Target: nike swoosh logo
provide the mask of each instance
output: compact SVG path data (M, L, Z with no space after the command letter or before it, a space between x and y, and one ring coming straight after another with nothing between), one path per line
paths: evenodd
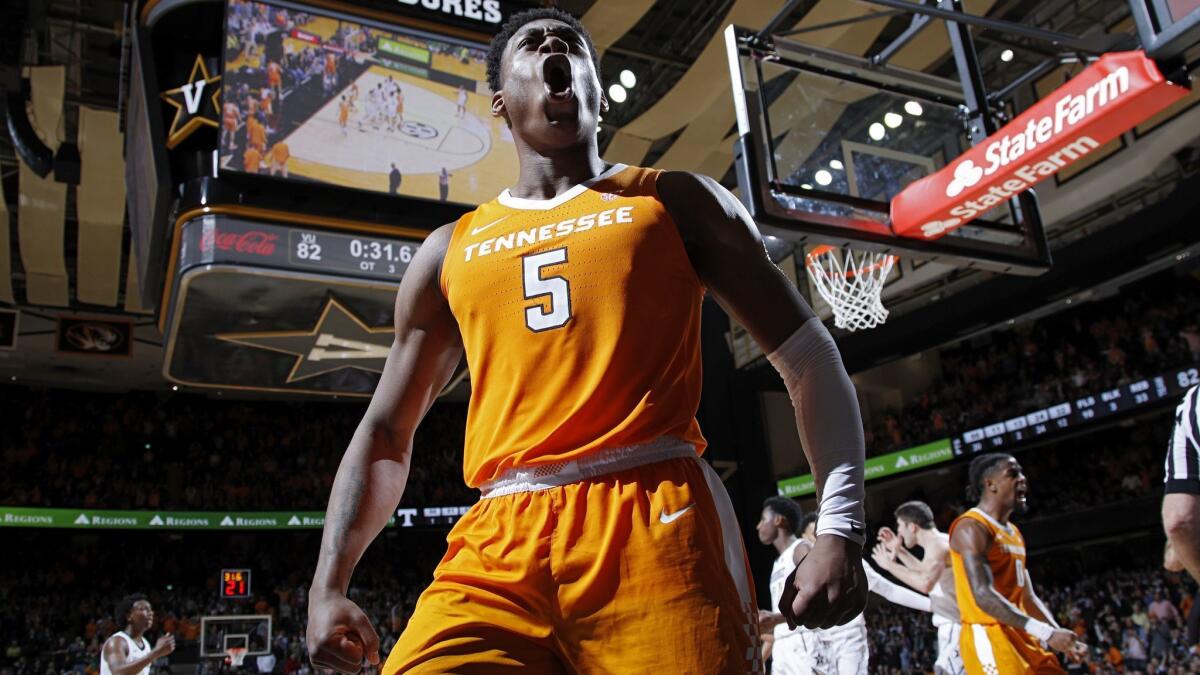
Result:
M665 511L661 512L659 520L664 524L668 524L674 521L693 508L696 505L693 503L679 510L669 514Z
M473 228L471 232L472 236L477 235L482 232L488 229L506 219L508 216L506 215L486 225L479 227Z

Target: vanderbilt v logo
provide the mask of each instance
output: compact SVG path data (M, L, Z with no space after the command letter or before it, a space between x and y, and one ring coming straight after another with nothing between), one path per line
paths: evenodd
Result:
M185 84L181 87L185 100L187 112L191 115L197 114L201 101L201 97L206 83L203 79L197 82Z
M198 54L187 81L178 87L162 92L161 96L164 101L175 108L175 115L168 133L166 145L168 149L174 148L200 127L205 126L219 128L219 115L220 75L210 76L202 56Z
M354 359L386 359L391 346L384 344L376 344L355 340L341 338L329 333L321 333L315 343L314 347L309 353L307 358L311 361L319 361L333 359L343 360ZM338 350L322 349L330 346L343 348Z
M370 326L344 305L330 296L311 328L305 329L247 333L215 334L217 339L256 349L272 351L287 355L272 366L287 374L283 379L288 384L348 368L377 373L381 372L394 340L394 325Z

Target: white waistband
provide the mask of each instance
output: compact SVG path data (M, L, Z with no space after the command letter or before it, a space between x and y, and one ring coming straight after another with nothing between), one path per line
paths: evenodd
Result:
M591 478L669 459L698 456L694 445L676 437L665 436L648 443L637 445L602 449L577 460L529 467L511 469L494 479L483 483L479 488L483 499L518 493L542 490L574 483Z

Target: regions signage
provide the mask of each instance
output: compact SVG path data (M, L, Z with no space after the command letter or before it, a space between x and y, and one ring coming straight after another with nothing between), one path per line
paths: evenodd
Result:
M0 527L62 528L76 529L185 530L290 530L320 529L324 526L325 514L319 511L255 512L221 512L135 511L14 507L0 506ZM440 506L416 508L402 508L389 520L388 527L440 527L452 525L469 510L470 506Z
M1049 95L1038 101L986 140L971 148L943 169L909 185L890 202L893 231L902 236L930 240L938 238L1002 204L1108 143L1187 95L1189 90L1166 80L1153 61L1140 51L1108 53Z
M942 439L931 443L868 459L865 464L864 477L867 481L906 472L951 460L954 456L949 439ZM790 497L797 497L816 493L815 481L812 473L779 481L777 487L779 495Z

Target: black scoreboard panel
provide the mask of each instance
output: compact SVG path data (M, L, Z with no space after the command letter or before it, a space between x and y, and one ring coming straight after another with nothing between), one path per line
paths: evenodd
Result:
M396 288L420 242L370 233L337 232L254 221L222 215L205 215L183 224L167 325L164 375L173 382L200 387L332 395L368 396L373 392L394 337L393 317Z
M1039 438L1059 433L1115 415L1146 407L1163 400L1178 398L1192 386L1200 383L1200 367L1185 367L1098 393L1059 403L1037 411L972 429L953 438L952 445L956 456L1011 447Z

